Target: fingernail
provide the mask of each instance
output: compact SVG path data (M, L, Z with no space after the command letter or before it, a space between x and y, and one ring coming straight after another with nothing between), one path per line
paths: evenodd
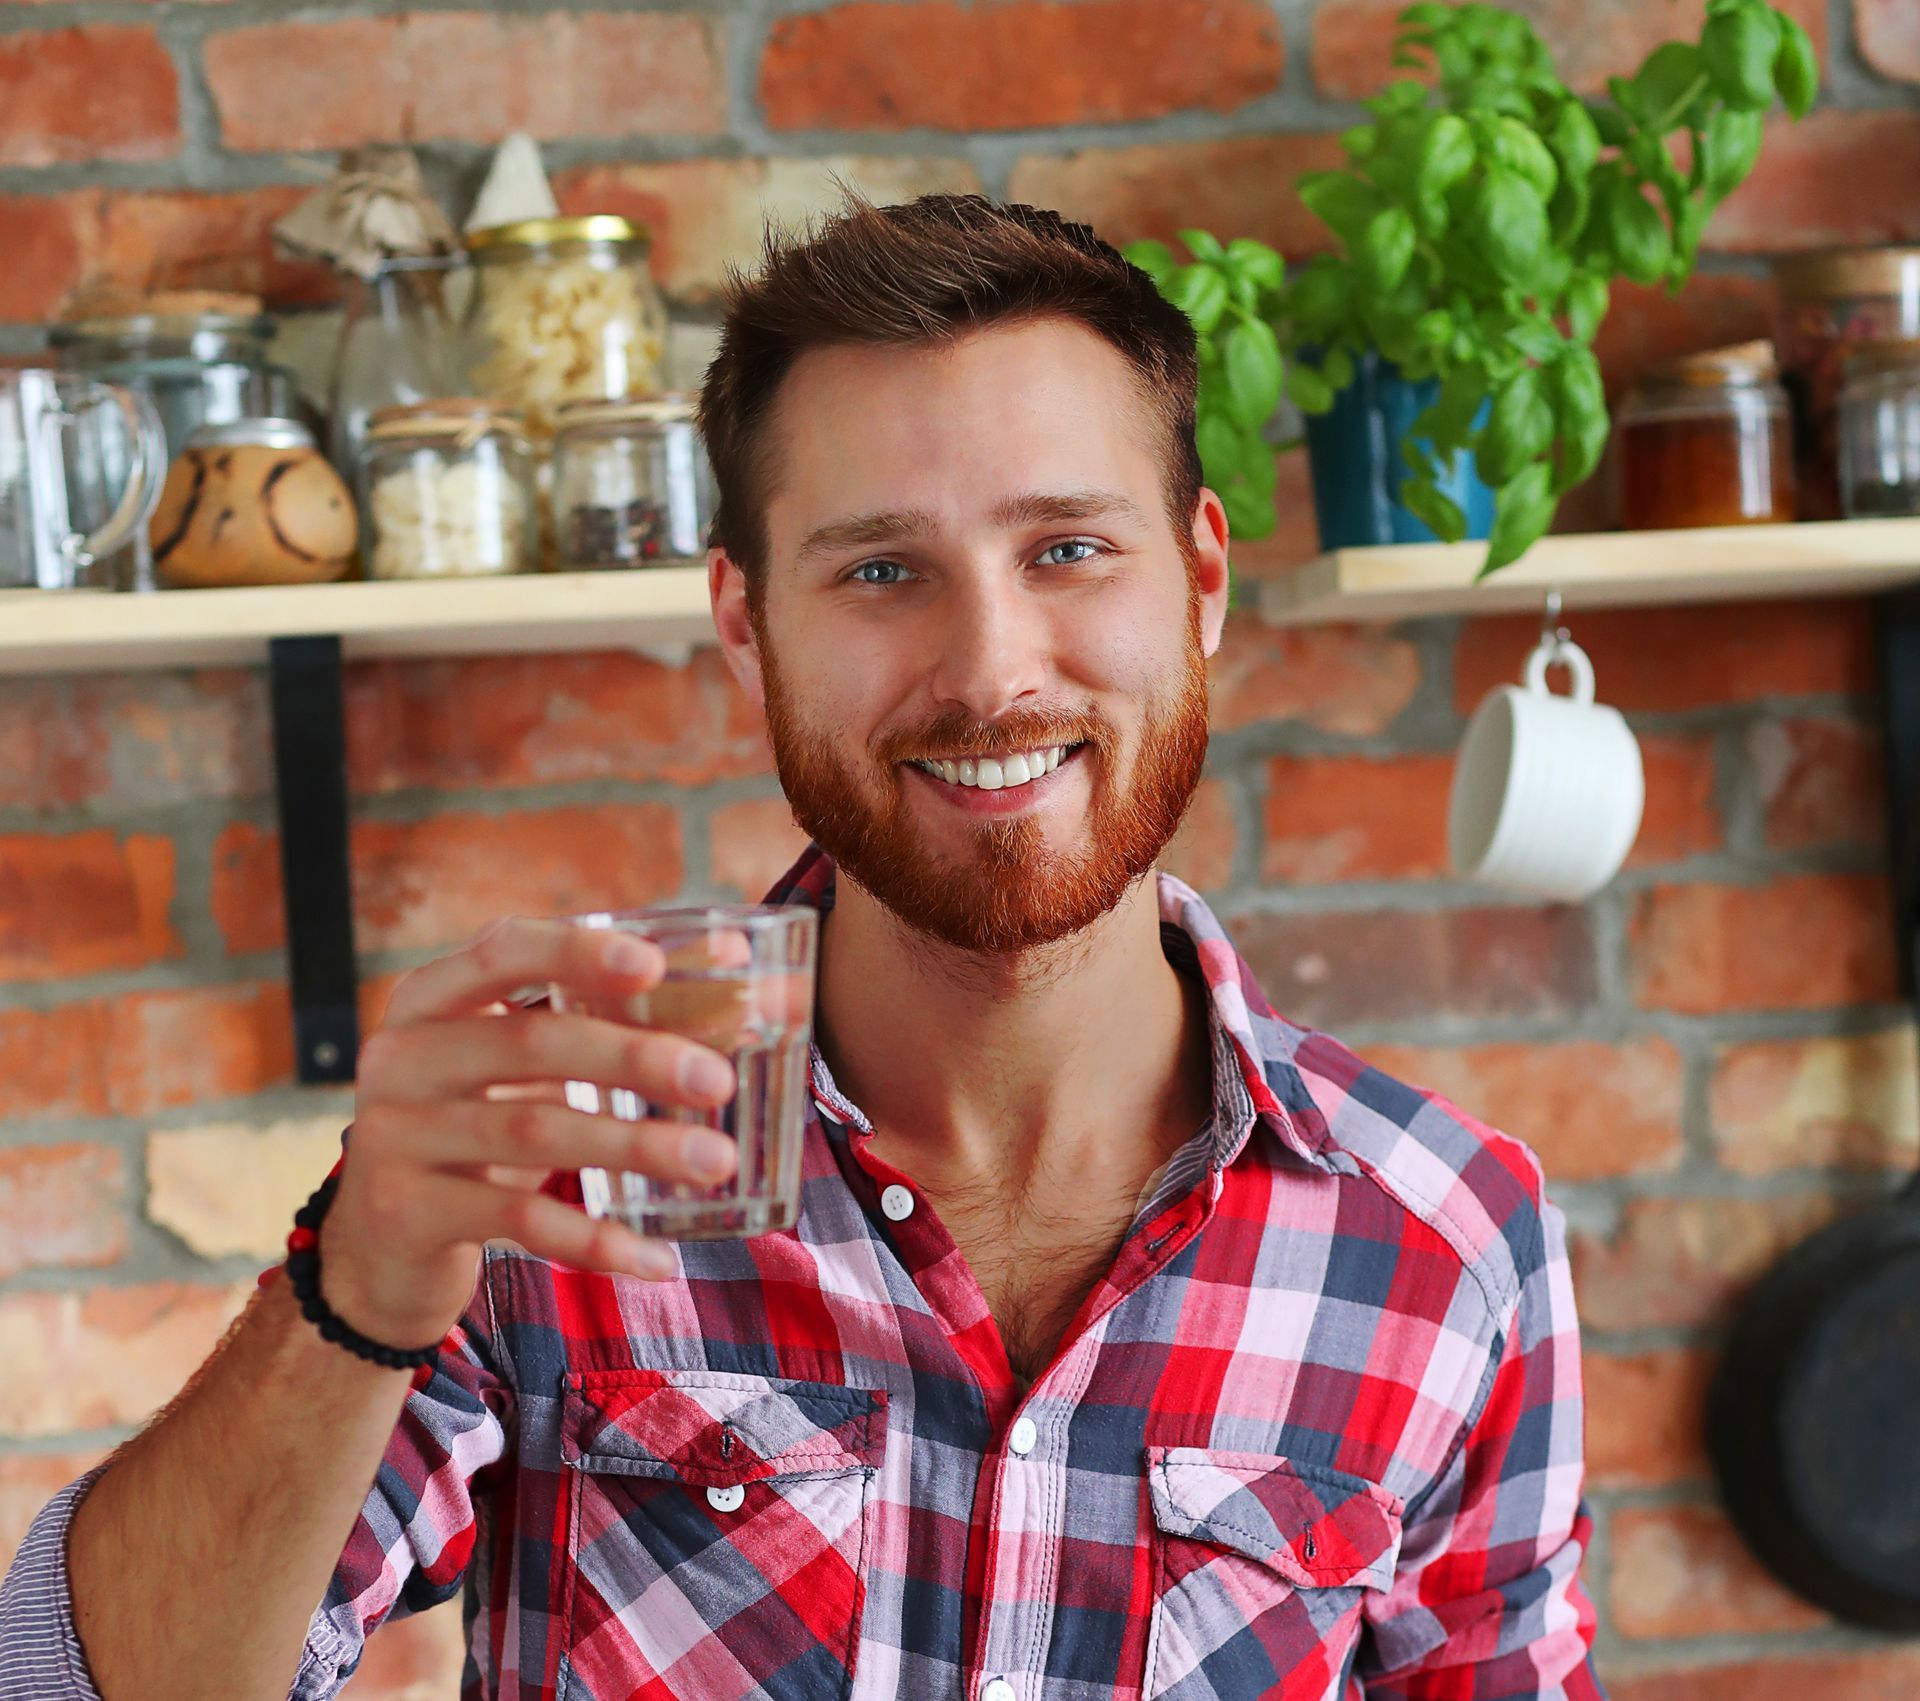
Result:
M636 1238L632 1243L628 1259L630 1272L640 1278L650 1280L666 1280L676 1275L678 1266L676 1256L672 1249L659 1243Z
M731 1174L735 1167L737 1154L734 1142L725 1136L706 1132L694 1132L687 1136L684 1149L685 1163L694 1173L717 1181Z
M606 944L602 958L608 967L618 973L637 974L645 972L653 966L654 948L645 941L633 937L616 936Z
M681 1054L678 1072L681 1085L686 1091L699 1097L720 1100L730 1096L735 1087L732 1066L711 1051L690 1049Z

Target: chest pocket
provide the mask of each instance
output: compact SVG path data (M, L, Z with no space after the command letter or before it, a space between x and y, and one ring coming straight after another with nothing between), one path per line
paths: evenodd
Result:
M1155 1585L1142 1694L1149 1701L1317 1701L1340 1696L1358 1637L1363 1593L1390 1587L1400 1548L1402 1501L1364 1479L1274 1456L1180 1447L1149 1447L1147 1454L1155 1549Z
M561 1448L570 1476L564 1610L568 1641L558 1692L563 1701L689 1698L750 1694L768 1701L845 1697L851 1684L863 1607L871 1486L885 1448L885 1392L720 1372L576 1372L565 1385Z

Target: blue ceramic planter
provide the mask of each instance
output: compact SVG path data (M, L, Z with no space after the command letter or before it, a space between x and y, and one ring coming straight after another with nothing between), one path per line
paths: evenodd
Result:
M1436 533L1394 498L1407 470L1398 447L1407 425L1438 397L1438 380L1410 381L1380 356L1371 352L1355 361L1355 381L1339 394L1330 413L1305 418L1314 505L1323 550L1371 545L1436 541ZM1489 535L1493 518L1493 494L1477 474L1471 454L1462 454L1438 488L1460 506L1468 521L1467 537L1482 540Z

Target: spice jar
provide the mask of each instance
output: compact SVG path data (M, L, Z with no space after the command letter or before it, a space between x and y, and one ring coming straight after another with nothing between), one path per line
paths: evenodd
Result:
M1617 420L1622 525L1628 529L1658 529L1782 522L1794 518L1795 504L1789 409L1770 344L1758 342L1686 357L1648 370L1622 404Z
M1838 471L1840 448L1839 400L1848 349L1858 342L1920 337L1920 247L1888 247L1798 254L1776 259L1773 270L1780 297L1779 348L1793 405L1799 515L1806 519L1832 519L1840 514Z
M483 398L449 398L388 407L373 414L360 467L368 577L384 579L517 573L533 569L537 544L531 452L522 416Z
M561 403L581 399L620 399L660 389L666 331L666 310L648 269L649 241L644 228L616 215L525 220L470 232L466 242L475 267L466 333L476 387L523 411L536 437L549 434Z
M1843 514L1849 519L1920 515L1920 339L1857 343L1848 354L1840 397L1840 477Z
M670 394L634 403L570 403L561 409L555 440L553 482L559 563L563 570L629 568L697 558L703 553L714 504L712 476L690 398Z

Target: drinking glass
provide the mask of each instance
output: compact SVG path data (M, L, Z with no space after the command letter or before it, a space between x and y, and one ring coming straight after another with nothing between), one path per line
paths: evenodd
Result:
M812 907L735 905L586 914L569 918L583 928L626 932L653 941L666 956L665 978L647 991L627 997L588 998L557 984L549 988L553 1008L679 1033L725 1055L736 1069L737 1093L728 1104L709 1110L650 1103L631 1089L570 1080L564 1092L574 1109L630 1121L652 1118L708 1127L735 1139L740 1157L733 1177L712 1186L599 1168L580 1170L583 1201L590 1216L615 1218L640 1235L675 1240L739 1239L788 1228L797 1218L817 945L817 913Z

